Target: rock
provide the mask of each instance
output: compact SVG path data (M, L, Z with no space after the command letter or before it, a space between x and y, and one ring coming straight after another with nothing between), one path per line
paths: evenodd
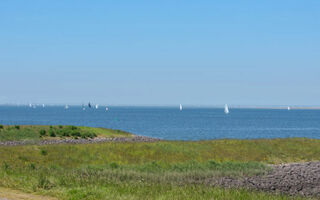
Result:
M29 145L42 145L61 144L82 144L95 143L114 142L151 142L160 141L160 139L143 136L134 136L132 137L128 137L108 138L104 138L84 139L70 139L50 140L44 140L34 141L30 140L20 141L10 141L0 142L0 146L10 146Z
M228 188L232 187L237 188L241 187L264 191L282 193L290 195L297 195L309 197L315 197L320 198L320 162L308 162L306 163L299 163L280 165L276 165L272 166L273 169L267 174L258 175L253 177L231 178L222 177L217 179L217 178L207 181L211 185L216 186L220 186Z

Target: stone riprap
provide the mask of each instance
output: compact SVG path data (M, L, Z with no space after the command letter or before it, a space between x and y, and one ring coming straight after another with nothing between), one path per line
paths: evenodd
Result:
M61 144L81 144L94 143L115 142L151 142L160 141L160 139L143 136L134 136L130 137L124 137L104 138L99 138L99 137L91 139L67 139L47 140L40 140L36 141L32 140L16 141L8 141L0 142L0 146L8 146L29 145L40 145Z
M320 162L308 162L306 163L297 163L289 164L275 165L271 166L272 170L264 174L251 177L241 177L243 178L230 177L214 178L207 180L210 185L217 186L221 186L227 188L246 188L259 190L269 192L281 193L285 194L294 195L299 195L309 197L320 197Z

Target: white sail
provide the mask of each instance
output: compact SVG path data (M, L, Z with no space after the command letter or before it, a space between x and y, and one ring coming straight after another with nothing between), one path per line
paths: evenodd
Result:
M104 109L107 111L110 109L107 107Z
M30 102L29 105L30 109L32 106L32 104Z
M225 104L225 106L224 110L225 114L228 114L229 113L229 109L227 104Z
M99 105L97 104L96 103L95 108L98 109Z
M45 104L42 104L43 109L45 106Z
M288 106L287 109L290 110L292 109Z
M68 109L70 107L67 105L65 105L65 109Z
M182 111L183 107L182 108L182 104L180 104L180 111Z

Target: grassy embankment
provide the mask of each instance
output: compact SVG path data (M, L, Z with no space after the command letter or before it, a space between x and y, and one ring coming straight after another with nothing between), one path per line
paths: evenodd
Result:
M31 146L0 147L0 187L14 188L27 192L33 192L57 197L61 199L199 199L289 199L289 197L244 190L213 188L202 183L209 177L253 175L268 170L266 164L320 160L320 140L304 139L294 139L254 140L221 140L190 142L174 141L170 142L165 141L150 143L108 143L98 144Z
M84 138L107 137L130 137L133 135L124 131L101 128L84 127L70 126L65 126L61 125L57 126L44 126L24 125L6 126L0 125L0 141L12 141L31 140L35 141L45 139L49 140L56 139L75 138L73 139Z

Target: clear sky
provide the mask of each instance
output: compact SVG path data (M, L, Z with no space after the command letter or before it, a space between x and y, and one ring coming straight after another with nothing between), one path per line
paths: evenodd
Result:
M0 0L0 103L44 103L73 104L91 101L101 104L154 105L175 105L181 103L185 105L220 105L225 103L236 105L320 105L320 0L281 0L241 1L235 0L205 1L176 1L172 0L150 1L140 1L56 0L52 1L42 0Z

